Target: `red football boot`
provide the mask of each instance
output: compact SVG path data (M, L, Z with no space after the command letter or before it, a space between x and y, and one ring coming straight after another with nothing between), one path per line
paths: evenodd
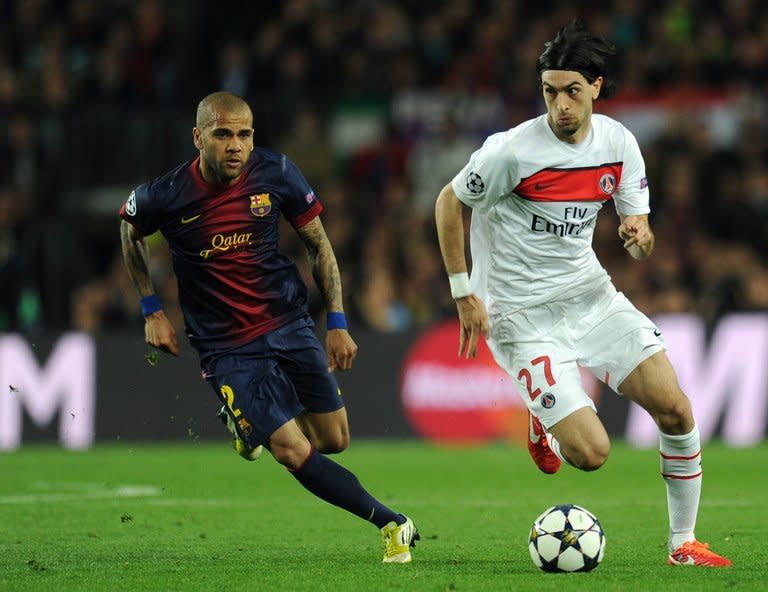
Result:
M711 551L708 544L695 541L685 543L668 555L668 563L671 565L715 567L728 567L733 564L730 560Z
M553 474L557 472L561 465L561 461L550 448L547 440L545 431L541 423L534 415L529 412L529 432L528 447L530 455L539 469L543 472L549 474Z

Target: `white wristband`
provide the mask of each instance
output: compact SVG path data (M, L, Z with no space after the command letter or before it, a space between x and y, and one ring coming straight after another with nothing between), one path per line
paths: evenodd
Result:
M454 299L463 298L473 293L470 285L468 273L466 271L461 273L449 274L449 281L451 290L451 294Z

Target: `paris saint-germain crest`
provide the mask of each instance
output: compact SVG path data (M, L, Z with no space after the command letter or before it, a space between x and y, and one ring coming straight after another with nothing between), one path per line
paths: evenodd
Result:
M599 181L599 185L602 192L607 195L611 195L615 192L616 186L616 180L614 175L610 173L605 173L607 174L602 175Z
M265 217L271 210L271 203L269 193L264 193L260 194L257 194L250 196L250 210L253 215L259 217Z

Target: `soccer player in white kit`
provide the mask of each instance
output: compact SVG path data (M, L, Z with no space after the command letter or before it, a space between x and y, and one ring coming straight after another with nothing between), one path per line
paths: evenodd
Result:
M497 363L517 381L518 389L530 412L529 450L537 466L546 473L555 473L563 462L585 471L597 470L607 459L611 444L593 403L581 385L579 365L648 411L660 429L661 472L666 484L670 525L668 563L675 565L726 567L732 563L695 539L694 531L702 482L700 438L688 399L680 389L659 329L615 288L590 246L599 209L612 198L621 221L617 231L631 257L640 260L654 252L654 235L649 225L649 194L643 158L635 138L619 121L591 112L594 100L614 90L606 77L606 62L614 52L613 47L586 31L578 20L562 28L538 59L537 68L547 113L490 137L436 199L436 218L439 242L460 319L459 355L475 357L479 335L485 336ZM470 280L465 259L463 209L472 208L470 243L473 266Z

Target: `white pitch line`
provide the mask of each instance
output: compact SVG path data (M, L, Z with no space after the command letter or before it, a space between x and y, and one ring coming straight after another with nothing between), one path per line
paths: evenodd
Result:
M140 497L152 497L161 495L162 491L159 487L148 485L123 485L113 489L91 490L76 492L60 492L27 494L4 496L0 496L0 505L21 504L31 504L65 502L89 500L101 500Z
M187 498L165 498L159 499L146 500L148 505L169 507L180 506L213 507L230 507L234 504L232 499L209 499ZM266 503L262 500L237 500L237 506L253 506L255 507Z

